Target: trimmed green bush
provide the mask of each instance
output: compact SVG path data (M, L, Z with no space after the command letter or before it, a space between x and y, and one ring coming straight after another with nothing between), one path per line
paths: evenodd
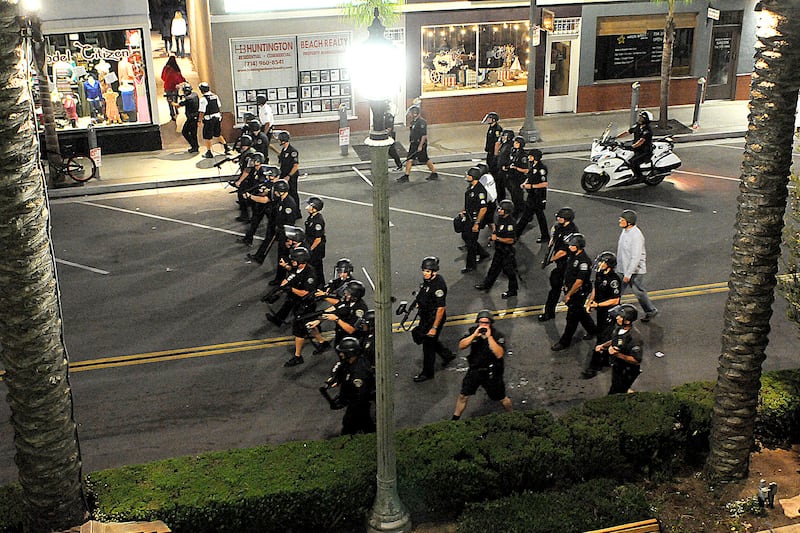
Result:
M621 523L628 523L652 518L653 514L643 489L629 485L618 486L613 480L595 479L561 491L527 492L488 502L469 505L458 521L457 528L458 533L485 533L489 531L501 531L505 533L550 533L558 531L570 532L587 531Z
M456 422L442 422L398 432L397 445L399 491L414 520L453 519L474 503L530 492L529 498L548 498L577 482L600 478L613 479L615 483L672 473L675 463L703 460L707 447L714 384L708 382L683 385L670 394L642 393L604 397L588 401L557 420L545 410L492 415ZM164 520L176 533L234 532L349 531L361 529L375 494L375 436L367 435L212 453L102 471L86 477L94 517L101 520ZM790 438L797 441L800 424L800 371L768 372L763 377L756 436L763 442L784 442ZM18 486L0 487L0 533L21 531L21 494ZM574 517L558 518L566 525L592 512L584 507ZM609 522L621 523L635 519L615 514Z

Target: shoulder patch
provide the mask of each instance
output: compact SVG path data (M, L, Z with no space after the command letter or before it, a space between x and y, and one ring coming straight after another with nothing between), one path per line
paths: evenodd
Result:
M364 315L364 311L361 309L356 309L354 314L358 317L360 318Z
M292 208L290 207L286 207L285 206L284 211L287 214L291 214L292 212Z
M360 388L362 387L364 383L362 379L358 378L357 378L353 380L353 384L356 388Z
M322 230L322 226L321 224L317 224L316 223L315 228L317 231Z
M313 277L309 277L308 279L308 283L311 284L315 284L316 282L314 278Z
M619 287L619 282L616 280L612 280L610 284L611 287L616 289L617 288Z
M444 296L444 291L441 289L439 289L434 292L435 296L440 298Z
M580 264L580 270L585 271L589 270L589 264L584 262L583 262L581 263Z
M508 224L506 227L507 230L510 231L514 231L514 227L513 224Z

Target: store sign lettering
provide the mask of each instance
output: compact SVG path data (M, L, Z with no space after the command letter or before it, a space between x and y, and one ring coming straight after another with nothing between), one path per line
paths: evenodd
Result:
M128 49L115 50L111 50L104 48L86 44L75 41L71 43L76 47L83 58L89 61L104 59L116 61L121 61L128 57L130 53ZM52 54L47 54L47 61L52 64L58 62L73 62L72 51L67 49L65 52L56 51Z

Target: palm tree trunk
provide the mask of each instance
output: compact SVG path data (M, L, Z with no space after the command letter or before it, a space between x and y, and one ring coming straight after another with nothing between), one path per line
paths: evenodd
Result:
M41 167L37 155L38 145L31 119L32 111L29 82L21 60L21 35L16 3L3 0L0 4L0 139L0 226L0 352L11 411L19 479L23 490L25 530L34 533L65 529L81 523L86 518L86 508L81 481L81 465L76 426L72 414L72 398L68 378L68 362L63 344L59 301L53 256L50 247L48 213Z
M728 299L726 304L711 429L711 451L706 466L706 473L715 480L734 480L746 476L749 465L749 454L754 443L754 427L762 367L768 340L786 205L788 178L792 161L792 142L795 112L800 81L800 9L792 0L763 0L757 35L755 62L751 85L750 115L739 192Z
M665 26L662 48L661 69L659 124L659 128L663 131L667 130L668 126L668 110L669 108L671 69L673 57L673 50L675 35L674 10L674 0L671 0Z

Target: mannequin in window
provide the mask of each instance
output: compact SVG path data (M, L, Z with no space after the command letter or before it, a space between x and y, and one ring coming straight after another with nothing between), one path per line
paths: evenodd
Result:
M70 123L73 128L77 127L78 116L77 111L77 103L72 93L63 93L62 95L61 102L65 112L66 116Z
M134 73L133 67L134 59L133 55L119 61L118 65L118 69L117 76L121 85L123 83L128 83L132 85L133 81Z
M111 69L111 65L102 58L95 66L94 68L97 74L98 80L104 80L106 76L110 73Z
M150 123L149 104L147 94L145 77L144 73L144 69L141 63L136 63L134 66L134 81L133 83L136 95L137 121L146 123Z
M130 122L135 122L136 102L136 98L133 85L127 82L120 83L119 90L122 101L122 111L124 120Z
M109 85L103 95L105 101L106 113L106 124L121 124L122 120L120 116L117 100L119 93L115 92Z
M103 116L102 92L100 84L91 73L83 83L85 95L90 108L90 113L93 120L95 120Z

